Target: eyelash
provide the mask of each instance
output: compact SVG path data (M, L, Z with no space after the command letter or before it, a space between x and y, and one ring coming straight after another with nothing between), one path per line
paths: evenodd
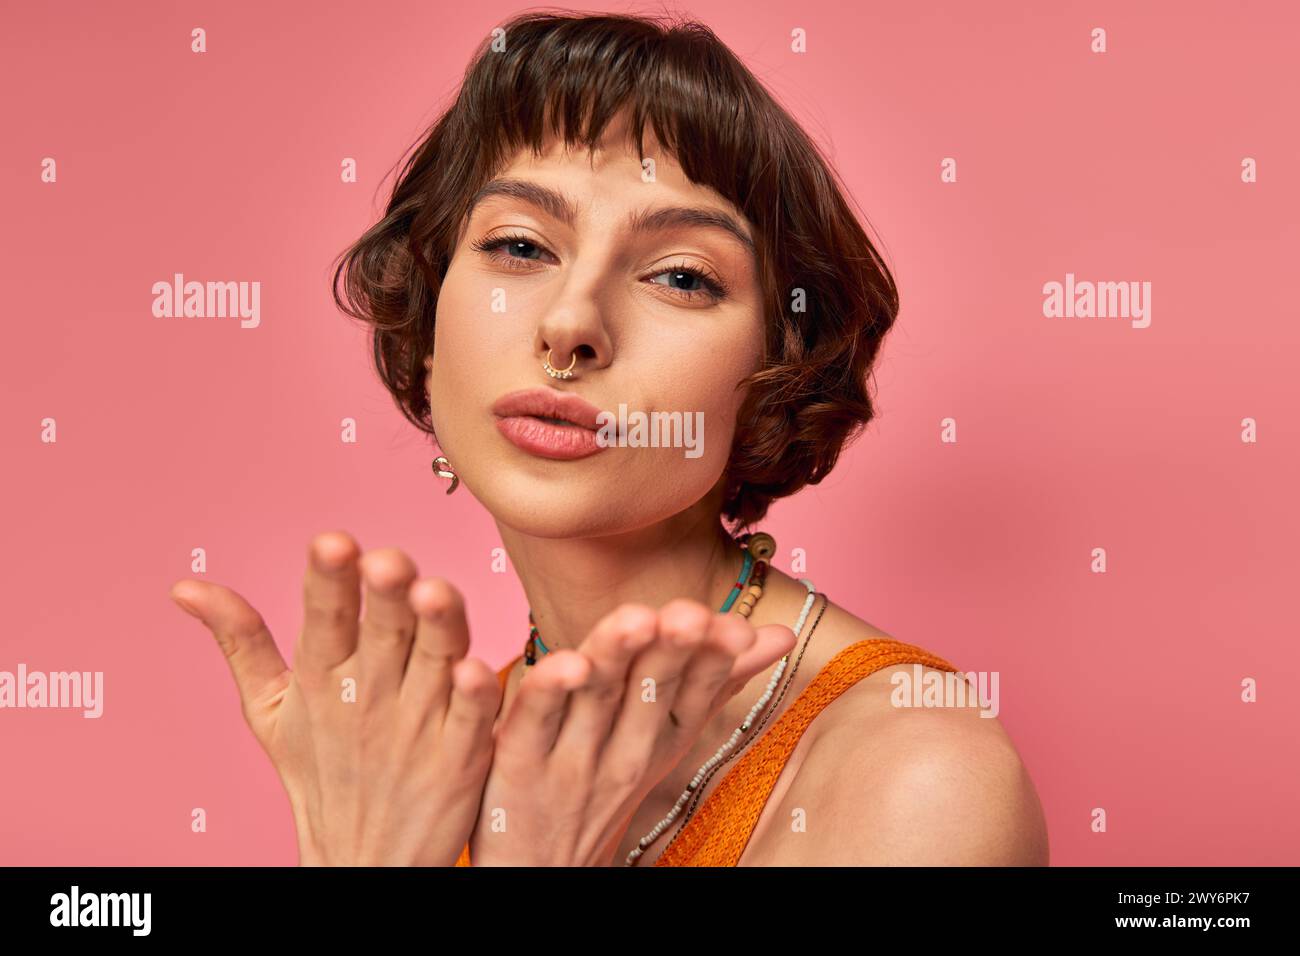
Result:
M684 290L657 283L667 292L682 299L693 300L702 294L716 302L725 298L729 292L729 287L719 276L685 263L681 263L653 273L658 276L668 273L682 273L695 277L704 286L704 290ZM505 234L485 238L471 243L473 248L488 255L493 259L513 269L525 269L529 267L518 263L529 262L512 256L495 254L500 247L516 242L524 243L543 251L550 252L543 246L522 234Z

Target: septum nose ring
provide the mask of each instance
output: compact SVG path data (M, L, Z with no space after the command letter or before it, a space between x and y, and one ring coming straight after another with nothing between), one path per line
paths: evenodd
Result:
M543 366L544 371L552 378L567 380L573 377L573 369L575 368L577 360L576 350L573 351L571 361L568 367L564 369L556 369L551 362L553 349L548 349L547 357L544 361Z

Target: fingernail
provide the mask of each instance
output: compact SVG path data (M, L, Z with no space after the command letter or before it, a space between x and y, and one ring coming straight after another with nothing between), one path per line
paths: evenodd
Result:
M173 601L189 614L197 618L201 617L195 608L184 600L173 595Z

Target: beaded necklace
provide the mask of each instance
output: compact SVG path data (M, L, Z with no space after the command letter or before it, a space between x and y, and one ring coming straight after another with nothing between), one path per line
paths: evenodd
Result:
M716 769L729 758L728 753L734 753L740 737L751 729L758 714L764 710L771 698L789 660L788 654L782 658L768 682L763 693L750 710L744 721L697 771L666 816L638 841L637 846L625 857L624 866L633 866L649 847L669 828L688 801L695 797ZM793 630L796 636L802 629L817 594L812 583L805 579L800 579L807 589L807 595L800 614Z
M737 580L733 585L718 612L724 614L736 606L737 613L746 618L750 616L757 601L762 595L768 561L775 552L775 541L770 535L760 532L741 536L737 541L744 553L743 563ZM541 638L530 607L529 612L529 633L524 649L525 666L533 666L538 659L537 648L543 655L550 652Z

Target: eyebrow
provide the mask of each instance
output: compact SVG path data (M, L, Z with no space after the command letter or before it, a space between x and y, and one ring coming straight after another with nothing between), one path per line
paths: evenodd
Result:
M638 211L629 216L628 227L632 232L646 232L678 227L702 227L720 229L730 234L751 252L755 250L754 242L734 217L721 210L699 207L672 206ZM481 201L494 196L504 196L521 200L535 206L554 218L573 228L577 218L577 207L567 195L546 186L525 180L497 178L489 182L474 195L466 214L467 220Z

